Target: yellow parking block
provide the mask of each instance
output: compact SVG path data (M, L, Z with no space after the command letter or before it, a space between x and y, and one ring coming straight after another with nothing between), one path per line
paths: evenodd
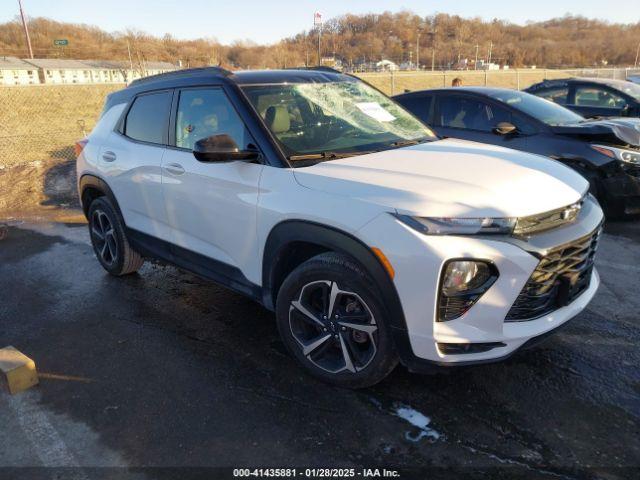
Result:
M31 387L38 384L38 377L36 369L35 362L10 345L8 347L0 349L0 370L5 376L10 393L14 395Z

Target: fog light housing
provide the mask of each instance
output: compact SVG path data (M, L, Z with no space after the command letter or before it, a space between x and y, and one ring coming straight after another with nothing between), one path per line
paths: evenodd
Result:
M494 264L488 261L464 259L448 261L443 268L440 286L438 316L437 321L448 321L460 317L474 305L478 300L493 284L498 277L498 271Z

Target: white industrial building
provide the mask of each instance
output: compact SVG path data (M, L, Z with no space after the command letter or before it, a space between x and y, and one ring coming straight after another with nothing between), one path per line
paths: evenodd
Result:
M89 66L77 60L67 59L28 59L27 62L38 68L39 72L40 83L47 84L76 84L93 83Z
M38 69L34 66L18 58L5 56L1 56L0 59L0 85L23 85L36 84L40 83L38 76Z
M13 57L0 57L0 85L60 84L128 83L136 79L175 70L176 66L168 62L157 62L153 61L137 64L126 61L92 60L79 60L54 58L44 59L21 59Z

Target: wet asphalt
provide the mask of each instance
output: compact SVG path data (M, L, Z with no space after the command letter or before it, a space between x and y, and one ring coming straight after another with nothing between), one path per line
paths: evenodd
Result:
M408 478L640 478L640 294L640 220L608 224L596 262L603 282L590 307L537 348L521 352L502 363L450 369L428 376L410 374L400 366L379 386L354 392L327 386L306 375L288 355L278 337L273 315L253 302L173 267L147 263L137 275L113 279L102 270L93 254L85 225L45 221L11 224L0 242L0 348L11 344L37 361L41 385L16 397L0 391L0 478L11 467L76 467L69 472L93 479L91 467L394 467ZM398 415L404 407L428 417L430 424L422 430ZM27 476L48 475L52 470L34 470ZM153 477L153 471L141 471L142 478Z

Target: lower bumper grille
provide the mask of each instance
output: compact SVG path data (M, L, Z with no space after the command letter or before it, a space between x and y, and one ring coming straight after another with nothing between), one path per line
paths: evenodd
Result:
M505 322L518 322L536 319L570 303L589 287L593 267L594 259L602 229L598 228L595 232L587 236L552 250L542 259L525 285L505 318Z

